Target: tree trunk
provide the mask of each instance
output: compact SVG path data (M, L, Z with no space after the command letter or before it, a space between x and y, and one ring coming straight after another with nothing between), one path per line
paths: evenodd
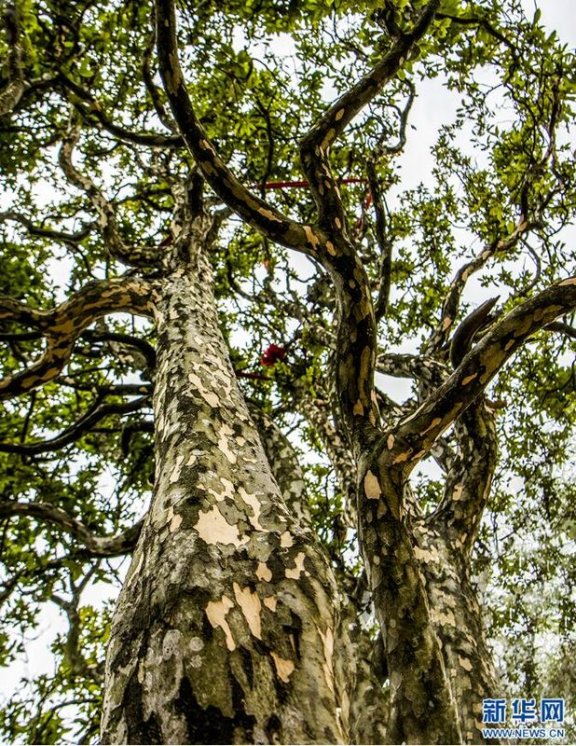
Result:
M155 381L156 481L152 503L115 612L108 654L102 732L103 743L192 743L347 742L348 736L347 684L342 680L344 639L335 644L339 625L334 577L312 531L287 509L239 389L218 324L209 265L198 244L189 262L179 263L160 283L156 317L159 340Z

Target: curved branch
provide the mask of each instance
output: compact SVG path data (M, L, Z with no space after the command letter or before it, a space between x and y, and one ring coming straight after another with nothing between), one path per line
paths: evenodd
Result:
M32 309L11 298L0 298L0 320L16 320L42 330L47 342L46 348L42 356L25 370L6 377L0 381L0 399L4 399L30 391L57 377L61 372L69 358L75 341L82 332L98 318L114 312L125 312L145 316L153 316L155 302L153 288L147 281L130 277L91 282L64 303L49 312Z
M452 461L446 484L443 498L431 519L435 524L442 523L447 533L453 540L450 544L466 556L470 554L474 546L483 512L489 497L493 478L497 464L498 444L494 421L494 412L485 401L483 396L479 398L463 414L456 424L455 433L459 448L458 453Z
M122 239L118 230L115 211L111 203L106 198L103 193L90 178L81 172L73 165L72 158L73 152L81 133L81 127L77 117L73 117L72 127L62 141L62 146L59 153L59 162L64 174L70 183L86 193L98 215L98 224L110 255L128 265L140 267L149 267L157 264L161 252L158 246L127 246Z
M59 80L66 91L73 93L68 97L85 122L89 124L95 119L102 128L122 141L128 143L143 146L165 148L177 148L184 146L184 139L178 135L165 135L153 133L144 133L134 132L117 124L105 113L100 104L88 90L60 71ZM86 102L88 109L81 104L80 100Z
M144 339L141 339L128 334L118 333L105 331L87 330L82 333L82 339L86 339L90 341L116 342L134 348L140 352L144 359L147 368L150 372L154 370L156 363L156 350L151 344Z
M400 35L379 63L366 75L335 101L315 124L301 142L300 155L304 171L310 183L319 214L319 224L325 229L328 222L338 232L345 230L345 216L339 193L333 178L328 157L331 146L357 114L368 104L397 73L419 40L425 35L433 20L440 0L430 0L410 33Z
M30 220L23 215L12 210L0 213L0 222L11 220L19 223L24 226L29 234L33 236L61 242L74 247L89 235L95 223L88 223L84 224L81 230L76 233L71 233L42 227L36 225Z
M471 260L467 262L457 270L444 299L438 324L426 346L426 350L429 354L437 351L446 344L451 330L457 316L461 298L467 282L470 277L484 267L489 260L496 255L506 252L515 247L523 236L536 226L523 218L508 236L494 241Z
M436 438L454 422L486 388L489 383L513 354L529 337L576 308L576 276L558 282L544 290L531 299L522 303L492 325L480 341L467 353L454 373L434 392L423 403L414 413L400 423L396 429L384 441L380 458L385 462L404 466L404 473L409 472L430 450Z
M11 518L19 516L29 516L55 525L67 532L85 547L92 556L108 557L126 554L134 548L144 521L142 519L128 529L116 535L108 537L96 536L82 522L68 514L65 510L47 503L31 503L4 501L0 503L0 518Z
M376 172L374 159L367 162L367 173L370 191L375 217L374 235L381 253L380 280L377 299L375 303L375 312L376 320L379 321L387 314L391 285L392 258L393 244L387 235L386 224L386 210L381 188Z
M150 399L149 395L134 400L117 403L103 403L96 406L91 406L88 411L75 422L52 439L30 443L0 443L0 452L28 455L33 455L56 450L61 448L80 439L85 434L97 423L106 417L113 414L123 415L140 410Z
M187 91L178 56L175 10L173 0L156 0L156 35L160 72L172 112L188 148L210 186L226 204L246 222L268 238L290 248L295 248L314 257L321 238L311 226L305 226L287 217L242 185L224 162L209 139L198 119Z
M572 339L576 339L576 328L566 323L558 322L554 322L546 326L546 331L552 331L560 333L571 338Z

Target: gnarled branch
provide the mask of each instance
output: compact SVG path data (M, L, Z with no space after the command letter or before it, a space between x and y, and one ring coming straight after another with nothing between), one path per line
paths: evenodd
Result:
M345 216L339 193L333 178L328 157L331 146L357 114L381 91L385 84L395 76L419 40L424 36L433 20L440 0L431 0L426 7L410 33L401 35L377 65L331 105L302 140L300 150L302 165L309 181L319 214L319 225L325 229L330 226L333 232L341 233L345 228Z
M56 436L48 440L26 443L6 443L0 442L0 452L12 453L24 455L33 455L57 450L76 441L89 431L97 423L106 417L115 414L121 415L139 411L150 399L149 395L134 400L116 403L108 402L101 402L91 408L75 422Z
M67 532L85 547L92 556L108 557L126 554L134 548L142 526L143 520L139 521L131 527L116 535L108 537L96 536L82 522L70 515L63 509L48 503L31 502L1 501L0 506L0 518L11 518L19 516L29 516L55 525Z
M303 225L287 217L242 185L224 162L209 139L198 119L187 91L178 56L175 10L173 0L156 0L156 35L160 72L173 114L187 146L209 184L223 201L246 222L268 238L288 247L297 249L314 256L321 239L312 227Z
M89 283L64 303L49 311L42 311L28 307L12 298L0 297L0 320L15 320L41 330L47 341L46 348L42 356L25 370L8 376L0 381L0 399L6 399L32 390L55 378L60 374L71 354L75 340L89 325L99 318L111 313L126 312L144 316L152 316L154 309L154 289L147 281L130 277L122 277Z
M118 230L115 210L110 201L106 199L103 193L90 178L75 167L72 161L73 152L81 134L81 126L75 114L69 133L62 139L62 146L59 153L59 163L68 181L81 190L87 195L98 215L98 224L108 250L111 256L130 266L145 267L156 266L162 252L158 246L127 246L122 239Z
M555 283L531 299L522 303L492 325L480 341L467 353L454 373L433 393L423 403L415 412L402 422L384 441L380 458L385 462L404 466L404 472L408 471L429 452L436 438L453 423L484 390L505 363L528 338L560 317L576 309L576 276Z

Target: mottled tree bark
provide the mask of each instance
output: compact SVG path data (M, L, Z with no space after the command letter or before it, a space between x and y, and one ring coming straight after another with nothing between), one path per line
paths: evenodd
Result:
M334 578L313 534L286 506L240 392L220 333L211 287L210 269L199 245L195 245L188 262L178 264L160 284L156 315L159 338L155 393L157 475L153 499L115 614L107 663L107 680L103 724L103 742L162 743L347 742L348 701L338 673L345 669L338 659L346 645L334 645L338 621Z

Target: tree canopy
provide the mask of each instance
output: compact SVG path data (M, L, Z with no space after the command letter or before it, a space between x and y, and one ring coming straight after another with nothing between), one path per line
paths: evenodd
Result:
M55 669L13 688L0 713L0 731L5 739L35 743L92 742L97 738L102 701L105 651L116 597L162 469L155 395L158 325L152 321L155 289L167 273L164 256L186 261L184 233L196 231L194 208L209 217L205 235L219 323L237 382L261 436L274 474L296 518L312 528L335 575L350 629L369 645L363 659L380 689L372 712L375 731L388 725L394 661L390 632L374 610L391 599L366 565L400 537L391 519L376 537L364 522L373 502L400 522L441 523L467 559L501 682L501 696L561 696L575 713L576 502L574 491L575 340L574 217L574 53L521 0L232 0L191 3L73 0L23 0L4 4L0 45L1 299L0 547L2 567L0 665L16 665L49 606L56 606L67 627L50 643ZM445 96L445 119L431 137L423 106ZM423 139L434 143L417 176L406 165ZM393 490L401 481L404 503L394 507ZM205 381L200 370L189 384L202 393Z

